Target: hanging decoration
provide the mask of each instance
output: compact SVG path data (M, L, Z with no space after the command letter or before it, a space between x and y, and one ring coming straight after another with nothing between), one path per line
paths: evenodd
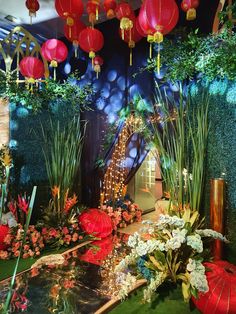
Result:
M0 224L0 250L5 250L6 246L5 242L4 241L5 238L10 230L10 228L6 225Z
M131 34L131 30L133 27L133 20L135 19L135 15L134 12L129 4L125 2L121 2L116 8L116 11L115 11L117 19L121 20L120 21L120 27L122 36L122 40L124 40L124 32L125 30L130 32Z
M204 263L204 265L209 271L206 272L207 282L208 280L209 291L203 294L201 293L197 299L192 298L194 303L199 310L204 314L212 313L221 314L236 314L236 297L235 293L236 289L236 266L226 261L217 261L213 263Z
M183 0L181 3L181 7L184 12L186 12L186 19L190 21L196 19L196 9L199 5L199 0Z
M103 5L104 10L106 13L107 18L110 19L114 18L115 16L115 12L117 5L116 0L104 0Z
M77 19L72 27L69 27L66 23L64 27L64 32L65 36L68 40L72 42L75 50L75 57L77 57L77 53L79 45L79 35L82 30L86 28L86 26L82 21L78 20Z
M26 6L29 11L30 20L30 24L32 24L32 17L36 17L36 12L40 9L40 5L38 1L39 0L27 0L25 3Z
M157 67L158 73L160 72L160 44L163 40L163 36L170 32L176 25L178 21L179 16L179 12L178 7L175 0L146 0L143 4L143 10L145 10L147 20L150 28L153 32L149 36L149 41L159 44L158 45ZM140 23L140 24L142 28L142 24Z
M94 57L94 62L93 60L94 64L94 71L96 72L96 76L98 79L98 76L101 71L101 66L102 66L104 62L103 58L98 55Z
M132 49L135 48L135 44L142 39L142 37L138 31L136 27L136 20L133 20L133 25L134 25L132 29L131 28L131 32L126 30L124 32L124 40L128 45L128 46L130 49L130 66L132 66L133 60L132 53Z
M80 46L85 52L89 53L89 56L92 60L92 66L94 65L94 61L95 53L100 50L101 50L104 44L104 39L103 35L100 31L96 29L91 27L88 27L86 28L80 32L79 39Z
M82 0L55 0L55 8L57 12L60 17L66 20L66 23L69 27L70 29L74 24L76 19L78 19L82 16L84 9L83 3ZM69 37L72 35L68 34L70 35Z
M89 17L89 21L93 27L96 22L97 21L98 21L100 9L100 0L88 0L86 7L87 12Z
M63 62L67 57L68 53L68 50L66 46L62 41L55 39L48 39L42 46L41 51L43 56L46 60L50 62L50 67L51 65L54 69L54 80L56 80L56 69L59 63Z
M39 59L35 57L30 56L26 56L28 57L25 57L20 61L19 66L20 73L25 77L27 85L31 92L33 92L33 85L36 83L38 83L38 80L42 78L44 75L44 66L43 62Z

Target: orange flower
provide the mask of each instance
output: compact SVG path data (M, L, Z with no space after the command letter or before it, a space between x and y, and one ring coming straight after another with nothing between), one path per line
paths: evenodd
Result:
M61 288L57 283L56 285L55 285L51 288L50 293L51 297L56 298L58 297L59 292Z
M60 193L60 188L59 187L55 185L51 190L51 191L53 198L54 198L58 197L59 199Z
M67 213L69 212L74 205L78 202L76 194L74 194L72 198L68 198L65 203L64 211Z

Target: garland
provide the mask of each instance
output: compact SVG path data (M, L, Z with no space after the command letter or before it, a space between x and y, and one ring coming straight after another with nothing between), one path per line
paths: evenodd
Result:
M31 109L35 112L39 111L43 109L49 109L52 105L60 100L69 104L77 110L82 110L89 109L89 105L92 100L93 91L90 83L82 87L77 86L77 79L75 75L69 76L66 80L61 83L57 82L52 79L48 79L44 82L39 84L39 86L32 86L29 88L23 84L17 84L13 77L10 82L6 83L6 77L4 73L0 71L0 97L9 99L9 101L18 104L20 104L29 109Z

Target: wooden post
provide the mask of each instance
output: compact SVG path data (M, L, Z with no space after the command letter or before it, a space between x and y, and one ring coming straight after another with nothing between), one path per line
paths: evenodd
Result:
M2 98L0 98L0 148L4 143L5 145L9 144L9 133L10 124L9 109L8 100L6 100Z

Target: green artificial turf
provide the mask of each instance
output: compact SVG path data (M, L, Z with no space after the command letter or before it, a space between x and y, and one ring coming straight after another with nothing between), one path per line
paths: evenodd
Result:
M66 247L59 249L48 249L43 251L41 255L37 258L33 258L21 259L19 265L17 274L28 269L35 263L37 259L50 254L59 254L64 252L70 248L64 248ZM12 259L8 260L0 260L0 281L12 276L16 262L16 259Z
M117 306L111 311L108 313L117 314L123 314L121 313L128 314L160 314L196 314L201 313L192 305L194 304L185 303L182 298L181 289L177 288L174 289L169 286L165 286L161 289L159 289L159 292L151 304L143 304L142 301L143 294L142 292L143 288L138 290L130 295L128 299L121 303Z

